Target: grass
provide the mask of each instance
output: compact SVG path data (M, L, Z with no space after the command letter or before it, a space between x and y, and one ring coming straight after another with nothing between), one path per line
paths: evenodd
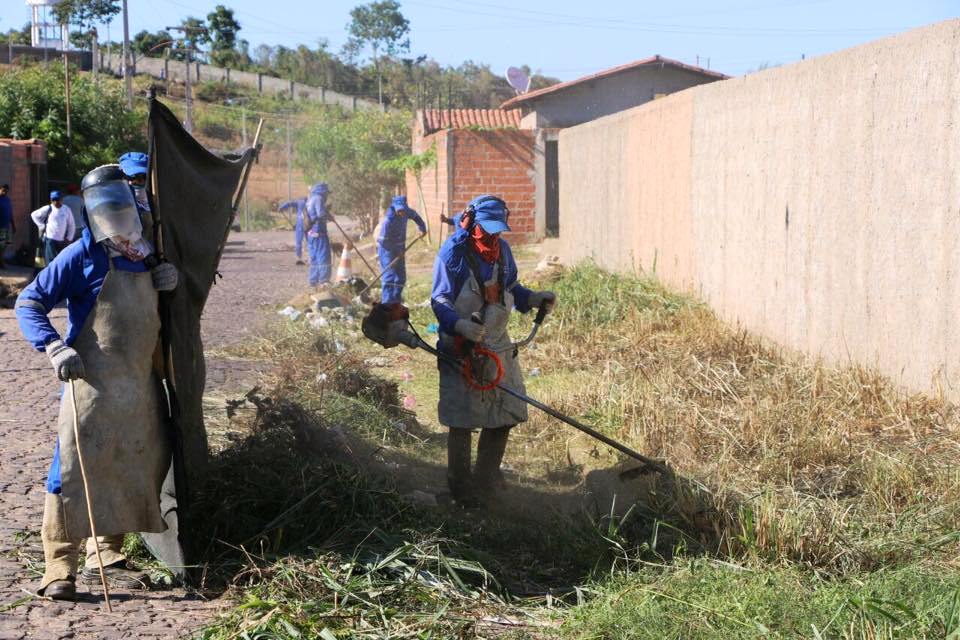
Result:
M938 398L904 392L870 370L854 366L837 368L789 353L719 321L705 306L646 279L607 274L588 264L534 285L555 290L561 302L522 361L530 394L671 465L675 475L619 476L630 465L614 452L538 413L513 433L506 459L510 489L492 510L479 514L410 503L411 491L443 492L444 431L436 422L436 372L429 356L402 348L386 351L362 339L352 321L313 331L303 323L285 323L273 334L236 352L278 364L269 393L249 399L256 411L241 412L210 477L224 479L209 497L208 579L228 587L238 604L202 634L204 638L348 637L511 637L674 638L807 637L816 638L959 637L960 590L956 407ZM422 334L433 320L424 277L407 287L412 322ZM517 315L510 324L513 336L526 335L531 319ZM404 397L416 399L415 414L402 408Z

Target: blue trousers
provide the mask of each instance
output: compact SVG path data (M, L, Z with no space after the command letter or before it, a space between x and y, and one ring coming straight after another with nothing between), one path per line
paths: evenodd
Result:
M56 241L44 236L43 240L44 260L47 265L51 264L55 258L70 242L64 241Z
M316 286L320 284L329 282L331 278L331 256L330 245L328 236L324 235L317 237L307 236L307 244L310 257L309 278L309 286Z
M383 304L402 303L402 292L406 281L405 258L401 257L393 266L387 269L388 265L404 250L394 251L387 250L381 247L379 254L380 266L384 271L381 277L381 283L382 289L381 300Z

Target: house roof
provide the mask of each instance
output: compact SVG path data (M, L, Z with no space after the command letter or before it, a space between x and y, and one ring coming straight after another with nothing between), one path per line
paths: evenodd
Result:
M520 128L520 114L516 111L509 111L502 109L426 109L421 112L421 123L425 133L429 133L443 129L460 129L470 127L497 128Z
M656 55L654 56L608 69L570 81L557 84L517 96L503 103L500 108L513 110L528 102L556 92L560 92L580 84L612 76L642 67L653 66L668 66L674 68L681 69L713 79L718 80L726 79L731 76L724 74Z

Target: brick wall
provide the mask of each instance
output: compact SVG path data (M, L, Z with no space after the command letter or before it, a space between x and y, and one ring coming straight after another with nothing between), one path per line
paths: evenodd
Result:
M412 173L407 175L406 183L408 199L415 208L424 208L429 220L434 241L446 238L449 229L438 224L441 210L447 215L461 211L471 199L482 194L491 194L505 199L511 211L510 224L513 232L505 236L512 244L535 241L535 180L534 151L535 135L533 131L506 129L473 130L469 129L449 129L426 135L414 128L413 152L419 153L435 145L437 157L436 167L424 170L421 181L425 207L421 205Z
M15 223L17 232L11 246L11 250L29 242L32 224L29 216L34 208L39 192L45 189L46 185L37 185L33 183L31 167L35 165L42 165L46 163L46 148L43 142L35 140L18 140L0 139L0 184L10 184L9 196L12 202Z
M491 194L506 200L511 212L509 223L513 231L505 236L511 243L519 243L534 241L535 200L534 131L497 129L493 130L458 130L454 132L452 151L454 159L454 176L452 202L454 210L459 211L473 198L482 194Z

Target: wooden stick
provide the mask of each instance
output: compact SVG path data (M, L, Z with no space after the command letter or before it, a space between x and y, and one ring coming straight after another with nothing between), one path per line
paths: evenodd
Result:
M333 215L328 210L326 215L335 225L344 237L345 241L347 244L348 248L353 248L354 244L347 234L346 234ZM356 251L358 255L372 274L376 275L376 271L370 264L359 250Z
M400 259L405 257L406 253L418 242L428 234L421 234L411 242L407 246L400 255L396 256L371 282L368 286L358 293L356 297L360 297L376 284L382 278L383 274L392 268Z
M88 517L91 534L94 540L96 554L102 586L104 591L105 601L108 612L113 612L111 604L109 591L99 547L99 542L95 527L90 493L81 448L79 434L79 415L75 393L75 381L70 379L70 391L73 414L73 422L75 442L85 496Z

